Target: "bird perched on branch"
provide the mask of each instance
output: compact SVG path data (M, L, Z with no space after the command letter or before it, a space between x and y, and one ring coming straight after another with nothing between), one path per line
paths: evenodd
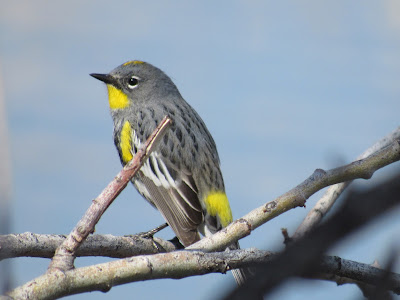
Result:
M217 149L214 140L203 121L197 113L182 97L172 80L161 70L145 62L135 60L124 63L113 70L108 74L90 74L95 78L102 81L107 85L110 110L114 125L114 142L123 165L128 163L166 114L172 121L172 125L157 147L151 154L132 181L139 193L152 205L159 210L184 246L189 246L200 239L199 233L206 236L214 233L227 226L232 220L232 215L225 189ZM239 284L245 281L245 274L243 270L233 270L234 277ZM229 248L237 249L239 243L235 243Z

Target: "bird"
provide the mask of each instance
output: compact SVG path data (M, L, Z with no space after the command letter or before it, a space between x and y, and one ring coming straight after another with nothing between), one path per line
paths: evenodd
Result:
M220 166L220 161L215 141L198 113L184 100L175 84L163 71L149 63L139 60L131 60L117 67L107 74L94 73L90 75L106 84L110 111L114 126L113 137L122 165L126 164L130 161L163 118L167 115L172 121L172 125L154 150L131 181L139 193L160 212L174 232L182 245L186 247L200 240L201 236L210 236L230 224L233 219ZM248 276L243 269L234 269L233 274L238 284L243 284ZM237 250L240 245L236 242L228 248Z

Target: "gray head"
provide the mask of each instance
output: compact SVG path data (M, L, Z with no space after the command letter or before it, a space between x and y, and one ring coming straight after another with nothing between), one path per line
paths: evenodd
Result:
M108 74L89 74L93 77L107 84L109 95L109 103L111 109L124 109L129 107L132 105L139 105L153 101L168 101L171 95L180 97L178 89L169 77L161 70L148 63L134 60L124 63L113 70Z

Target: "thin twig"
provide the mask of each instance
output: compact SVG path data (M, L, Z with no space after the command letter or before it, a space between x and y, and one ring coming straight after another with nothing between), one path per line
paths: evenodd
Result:
M101 193L92 203L82 218L57 250L48 268L48 273L57 270L65 271L72 269L77 249L90 233L94 232L95 226L104 212L124 188L140 168L163 135L169 127L172 122L166 116L150 136L142 147L133 158L117 175L114 179Z

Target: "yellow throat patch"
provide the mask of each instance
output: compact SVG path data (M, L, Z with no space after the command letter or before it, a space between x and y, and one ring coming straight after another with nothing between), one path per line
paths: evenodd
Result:
M120 142L119 147L120 145L121 155L122 159L125 164L129 162L133 158L132 149L132 130L130 122L126 120L121 131L120 136Z
M117 88L110 84L107 84L108 93L109 97L109 105L111 109L123 109L129 106L129 100L127 95Z
M225 227L231 222L232 222L232 214L228 200L227 195L223 192L211 192L205 199L206 209L208 213L212 216L216 217L218 216L222 226Z

